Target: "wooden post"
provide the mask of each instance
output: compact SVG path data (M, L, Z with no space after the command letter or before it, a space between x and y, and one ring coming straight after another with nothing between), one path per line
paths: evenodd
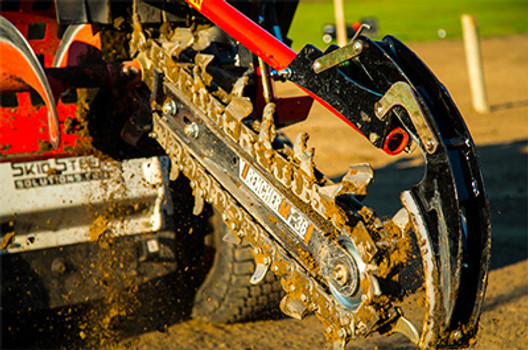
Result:
M337 44L342 47L346 45L348 41L347 35L345 18L344 9L344 0L334 0L334 10L335 16L336 30Z
M473 108L479 113L486 113L490 111L487 98L484 76L480 43L476 18L471 15L462 15L462 23L464 40L470 87L472 95Z

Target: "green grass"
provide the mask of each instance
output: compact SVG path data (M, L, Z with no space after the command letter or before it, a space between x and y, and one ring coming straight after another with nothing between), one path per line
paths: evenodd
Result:
M366 17L375 17L378 21L380 37L391 34L406 42L426 41L439 40L438 30L443 28L446 32L446 39L460 39L462 35L461 22L461 14L471 14L476 16L481 36L484 37L513 34L528 32L528 0L405 0L401 1L393 0L345 0L345 16L349 24ZM334 23L333 0L308 1L301 0L288 36L294 40L293 48L297 50L309 42L321 48L328 46L321 39L324 24Z

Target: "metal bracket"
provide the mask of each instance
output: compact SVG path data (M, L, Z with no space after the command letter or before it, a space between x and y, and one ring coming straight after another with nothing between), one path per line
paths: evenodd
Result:
M355 57L359 56L363 50L363 43L357 39L362 31L366 29L370 29L370 26L366 24L362 24L355 34L350 43L315 60L313 65L313 69L316 74L320 73L344 62Z
M425 116L414 91L408 83L400 81L393 84L383 97L375 104L375 113L379 120L383 120L391 109L396 106L401 106L406 110L415 128L418 135L424 146L427 153L432 154L436 152L438 145L438 141L436 137L433 133L430 125Z

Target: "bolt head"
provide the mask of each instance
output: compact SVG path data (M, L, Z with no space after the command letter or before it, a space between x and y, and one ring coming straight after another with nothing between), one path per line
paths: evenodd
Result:
M355 41L354 45L353 43L353 48L354 52L358 54L361 53L361 52L363 48L363 44L359 41Z
M348 282L349 278L349 273L346 267L341 263L337 263L333 271L332 272L332 276L336 282L340 285L344 285Z
M430 140L428 140L425 145L426 149L430 151L431 150L433 149L435 145L434 141Z
M189 137L193 138L197 138L199 134L199 129L197 124L193 122L184 126L184 133Z
M175 101L171 100L163 104L162 109L163 114L168 115L173 115L177 113L177 109L178 109L176 104Z

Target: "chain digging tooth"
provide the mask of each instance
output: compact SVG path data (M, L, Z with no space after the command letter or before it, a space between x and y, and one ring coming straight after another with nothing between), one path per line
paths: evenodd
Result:
M283 313L291 317L296 319L301 320L306 316L308 312L308 308L304 304L302 301L293 297L289 294L285 295L280 303L280 308Z
M307 149L307 142L309 138L309 134L306 132L300 132L296 137L293 146L294 153L294 157L299 161L301 157Z
M335 184L326 186L318 187L317 186L317 190L321 197L326 200L332 202L334 202L336 197L341 193L343 189L343 185L341 184Z
M170 171L169 177L171 181L173 181L177 180L178 176L179 176L180 172L178 165L174 162L173 158L171 158L172 162L172 165Z
M241 243L241 240L238 235L233 232L234 231L229 230L223 237L222 240L229 243L235 244L237 245Z
M201 188L197 186L195 190L194 201L193 213L196 217L202 213L204 206L204 192Z
M276 132L274 124L274 118L273 116L275 112L276 107L274 103L270 102L264 108L261 125L259 132L259 141L265 146L271 148L271 144L276 136Z
M314 156L315 150L313 147L308 149L307 142L310 136L305 132L301 132L296 136L293 147L293 156L296 161L299 162L300 168L307 174L310 179L315 181L314 170L315 172Z
M162 46L165 52L169 52L170 55L178 58L181 52L192 45L195 39L192 31L190 28L186 28L178 27L174 32L169 41L163 41Z
M404 335L412 342L417 345L419 344L420 336L412 323L406 318L402 315L401 315L396 322L392 330L392 332L399 333Z
M213 79L211 75L207 73L206 69L210 62L214 60L214 55L200 53L196 55L195 60L196 64L200 67L201 71L202 78L204 82L206 85L210 85Z
M281 157L276 157L274 162L273 173L277 180L283 184L286 188L290 188L292 180L293 175L293 171L292 166L288 161Z
M257 263L256 266L255 270L253 274L250 279L250 283L254 285L258 284L259 283L264 279L269 268L270 264Z
M230 103L228 105L225 110L225 113L230 115L233 119L239 122L244 118L250 115L253 111L253 105L251 101L248 97L243 97L233 96Z
M250 79L246 76L241 76L243 77L238 78L233 87L231 93L232 96L237 97L242 97L243 95L244 90L248 83L248 79Z
M353 192L357 195L366 195L366 189L368 185L372 182L373 178L373 169L369 163L364 163L360 164L351 165L346 175L343 177L342 182L350 184L350 187L354 189Z
M315 149L312 147L305 151L302 155L300 159L300 167L310 178L315 180L315 168L314 159Z
M405 208L400 208L400 210L393 216L392 221L401 231L403 236L409 230L411 226L409 213L408 212Z

